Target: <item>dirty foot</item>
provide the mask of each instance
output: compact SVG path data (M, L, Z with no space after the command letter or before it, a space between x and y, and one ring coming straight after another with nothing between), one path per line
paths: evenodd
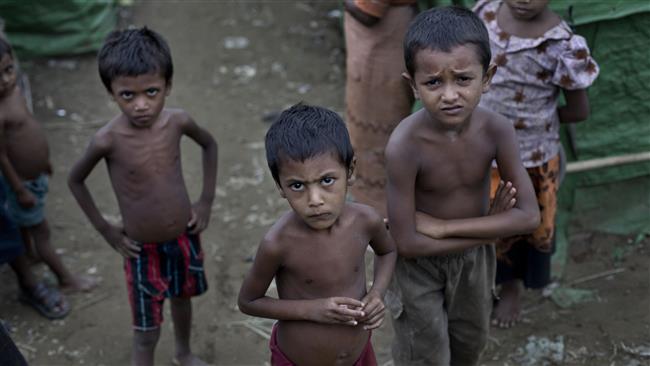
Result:
M98 280L96 277L80 275L74 275L71 280L67 281L61 283L60 288L63 292L68 294L71 293L84 292L88 292L95 288L98 284Z
M175 366L207 366L209 365L196 356L192 354L188 354L190 355L180 356L175 356L172 360L172 364Z
M521 314L521 298L523 290L523 284L518 280L514 280L502 284L502 288L500 294L499 293L500 298L495 305L492 314L492 325L502 328L509 328L515 325L519 321Z

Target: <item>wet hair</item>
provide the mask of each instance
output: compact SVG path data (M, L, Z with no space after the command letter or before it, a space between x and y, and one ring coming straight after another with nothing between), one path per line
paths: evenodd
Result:
M279 173L282 162L288 159L303 162L307 159L326 153L333 153L348 170L351 165L354 154L347 129L342 119L337 113L325 108L299 103L283 111L266 133L265 142L267 162L274 180L279 184Z
M406 34L403 45L405 65L411 77L415 72L415 57L418 51L428 49L436 51L449 52L455 47L468 44L473 44L484 70L487 71L491 59L491 55L488 32L480 18L473 12L464 8L451 6L430 9L419 14L411 23Z
M144 28L113 31L109 34L98 54L98 65L100 77L107 90L111 92L111 82L118 77L127 76L131 77L153 73L158 73L165 78L166 83L169 84L173 75L173 66L170 49L167 43L161 35L145 26Z
M11 46L7 40L4 37L2 33L0 33L0 57L2 57L6 54L13 58L13 51Z

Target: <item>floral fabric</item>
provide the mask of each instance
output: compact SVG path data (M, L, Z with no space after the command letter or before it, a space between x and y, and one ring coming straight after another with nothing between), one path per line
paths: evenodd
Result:
M497 11L502 4L502 0L480 0L474 10L484 22L488 30L493 63L497 64L497 71L493 79L488 93L482 96L480 105L505 116L513 123L517 134L522 161L526 168L540 166L558 154L560 144L557 100L560 89L573 90L586 88L593 83L599 72L599 67L593 59L584 38L573 33L568 24L562 21L538 38L521 38L507 33L500 28L497 21Z

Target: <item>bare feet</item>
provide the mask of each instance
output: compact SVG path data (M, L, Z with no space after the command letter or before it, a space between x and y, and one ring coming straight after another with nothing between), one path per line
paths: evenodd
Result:
M523 290L523 285L520 280L513 280L502 284L500 294L499 293L500 298L497 302L493 310L492 317L492 325L502 328L509 328L515 325L519 321L521 314L521 298Z
M70 280L64 281L60 284L60 288L63 292L68 294L71 293L84 292L88 292L97 287L98 283L98 279L94 277L90 276L80 275L73 275Z
M209 365L196 356L192 354L187 354L189 355L181 356L175 356L172 360L172 364L176 366L207 366Z

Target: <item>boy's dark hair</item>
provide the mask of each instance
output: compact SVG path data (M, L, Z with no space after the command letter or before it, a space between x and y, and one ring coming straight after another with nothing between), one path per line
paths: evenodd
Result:
M267 132L265 139L266 155L269 168L275 181L279 184L279 173L281 162L287 159L303 162L307 159L329 152L334 152L344 166L349 169L353 160L354 154L347 129L342 119L337 113L325 108L299 103L283 111Z
M111 92L111 83L115 78L123 76L137 76L157 72L164 77L167 84L171 81L173 74L173 66L170 49L167 43L161 35L145 27L138 29L132 29L110 32L98 54L98 65L100 77L107 90Z
M445 52L450 52L455 47L470 43L474 46L485 71L487 71L491 59L491 55L488 32L485 26L479 17L471 11L464 8L451 6L430 9L419 14L410 24L404 40L404 57L407 70L412 77L415 72L415 57L418 51L428 49Z
M9 43L4 37L2 33L0 33L0 57L4 56L5 54L9 54L9 56L13 58L13 53L11 45Z

